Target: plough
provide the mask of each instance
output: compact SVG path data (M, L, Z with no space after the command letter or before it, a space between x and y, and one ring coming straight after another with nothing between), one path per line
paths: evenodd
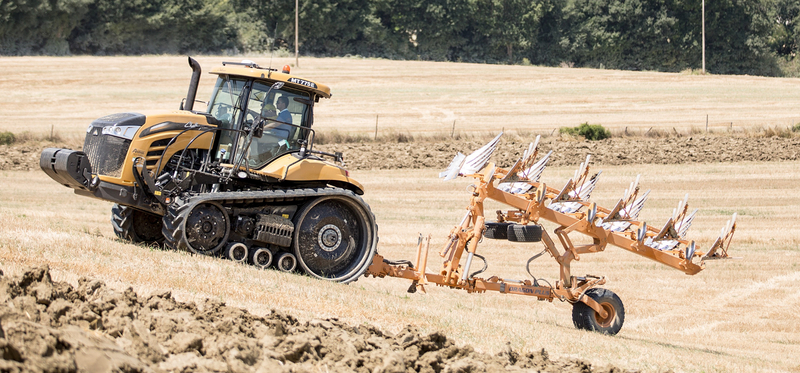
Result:
M589 200L601 173L589 174L590 155L561 190L550 187L539 180L553 151L536 160L539 154L539 137L526 149L521 158L508 171L488 161L500 142L501 134L468 156L458 153L440 177L447 181L460 176L475 179L467 212L459 224L452 229L445 245L439 254L444 260L437 273L426 272L431 237L419 238L415 261L390 261L377 254L366 272L366 276L403 278L413 280L408 292L423 291L430 284L465 290L469 293L482 293L487 291L532 296L552 302L556 298L573 304L573 322L576 327L612 335L618 333L623 324L625 315L623 303L612 291L597 287L606 283L605 277L590 275L580 277L572 275L570 265L584 254L602 252L610 244L640 255L692 275L704 269L706 260L729 258L728 251L736 226L735 212L706 253L699 250L694 241L684 238L698 210L689 212L687 197L678 204L672 215L660 229L637 220L650 192L640 193L638 176L611 209L604 208ZM501 239L517 242L543 242L544 250L527 261L528 273L530 262L548 252L560 267L559 279L552 285L544 279L511 280L494 276L487 278L476 277L486 269L470 272L474 257L484 258L477 253L482 238ZM500 202L511 207L508 211L497 211L497 222L487 222L483 203L488 199ZM592 244L575 245L569 236L573 234L581 234L592 238ZM553 234L561 244L559 248L551 235L539 224L542 219L556 224Z

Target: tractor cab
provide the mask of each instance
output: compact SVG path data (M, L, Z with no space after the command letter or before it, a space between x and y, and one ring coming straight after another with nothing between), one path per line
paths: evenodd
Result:
M253 62L245 61L241 63L224 62L222 67L212 70L218 77L208 105L208 112L220 122L219 126L222 130L216 137L212 149L213 158L221 163L231 164L235 163L253 169L259 169L282 155L299 150L305 146L309 146L312 140L313 106L321 97L327 98L331 96L329 87L290 75L289 67L285 66L281 72L274 69L260 67Z

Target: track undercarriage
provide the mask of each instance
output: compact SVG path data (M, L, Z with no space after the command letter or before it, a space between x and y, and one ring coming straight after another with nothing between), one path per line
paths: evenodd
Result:
M167 246L180 250L186 250L205 255L222 255L235 261L250 262L262 268L268 267L273 261L278 268L285 271L294 270L296 265L313 277L345 283L353 281L361 276L374 255L377 245L377 226L368 205L352 191L331 187L321 188L275 189L271 190L184 194L174 200L163 218L163 233Z

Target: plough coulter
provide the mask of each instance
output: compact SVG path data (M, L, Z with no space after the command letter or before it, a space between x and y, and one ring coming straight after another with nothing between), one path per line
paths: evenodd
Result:
M541 300L559 299L573 304L573 321L576 327L613 335L619 332L624 321L624 307L618 296L609 290L597 287L606 283L605 277L592 275L574 276L569 266L586 254L603 252L608 245L616 246L692 275L704 269L706 260L728 258L728 249L736 227L736 213L728 222L710 248L704 252L698 249L694 241L684 238L698 210L689 212L687 199L681 200L672 215L660 229L637 220L650 192L640 193L638 176L612 208L604 208L589 200L601 173L590 174L590 155L579 167L572 178L559 190L539 181L552 151L537 160L539 153L539 136L509 170L501 168L488 161L500 142L501 133L490 142L467 157L459 152L440 177L446 180L462 177L472 178L477 182L472 185L470 203L461 222L451 230L447 241L439 254L444 259L438 272L426 272L431 237L419 240L414 262L406 261L390 262L377 253L365 274L377 277L391 276L413 280L408 292L423 291L428 283L464 290L470 293L482 293L488 291L537 297ZM487 268L471 272L475 256L485 261L478 253L478 245L483 239L506 239L515 242L543 242L544 250L527 261L528 270L531 261L547 253L554 258L560 269L559 279L552 284L543 279L511 280L494 276L488 278L476 277ZM509 210L497 212L496 221L487 223L483 205L487 199L497 201L509 206ZM575 245L570 237L579 234L592 238L592 244ZM558 226L550 235L540 224L543 219Z

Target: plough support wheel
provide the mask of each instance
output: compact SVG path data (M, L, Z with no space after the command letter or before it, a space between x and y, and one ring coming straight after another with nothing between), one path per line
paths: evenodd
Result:
M597 312L583 302L576 302L573 306L573 312L572 317L575 328L599 332L605 334L614 335L618 333L624 323L625 313L624 307L622 302L618 296L610 290L599 288L594 288L587 291L584 295L591 298L598 303L605 310L608 315L604 318L600 316Z
M484 237L491 239L508 239L507 231L508 227L512 225L512 223L502 222L491 222L489 223L485 223Z
M541 225L532 224L528 225L512 224L507 227L507 237L509 241L516 242L540 242L542 238L542 233L543 229Z

